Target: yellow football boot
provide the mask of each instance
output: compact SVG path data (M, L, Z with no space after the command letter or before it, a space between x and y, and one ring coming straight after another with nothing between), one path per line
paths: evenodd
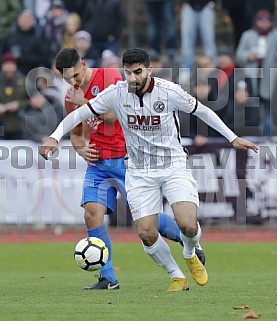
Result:
M166 291L170 292L174 292L183 291L189 290L189 284L187 279L185 278L173 278L171 281L171 283L169 289Z
M196 255L189 259L185 258L184 258L187 265L194 280L197 284L202 286L206 284L208 281L208 276L207 272L205 268Z

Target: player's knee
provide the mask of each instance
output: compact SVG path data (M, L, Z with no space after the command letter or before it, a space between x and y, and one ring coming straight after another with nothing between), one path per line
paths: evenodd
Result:
M91 211L86 210L84 214L84 217L86 225L89 228L94 228L103 225L103 221L102 217Z
M193 224L190 225L189 223L185 228L184 230L184 234L188 237L190 238L194 237L197 233L197 225Z
M158 237L158 232L156 229L150 228L138 228L137 231L137 233L140 238L144 244L149 246L153 245L156 241Z

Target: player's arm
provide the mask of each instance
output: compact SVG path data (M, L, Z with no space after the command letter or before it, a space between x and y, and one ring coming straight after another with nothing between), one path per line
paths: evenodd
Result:
M57 150L58 144L61 139L65 134L69 132L78 125L84 121L94 116L100 117L100 115L112 110L113 110L116 101L115 92L115 86L110 86L103 91L96 97L67 115L64 119L58 126L54 132L45 142L39 149L40 154L46 159L48 158L48 154L51 154Z
M80 88L77 89L72 86L67 90L66 98L65 99L66 103L72 103L72 104L81 106L85 104L89 101L88 99L84 97L84 93L82 89ZM97 118L98 118L106 122L112 123L116 121L117 118L116 117L115 113L111 111L108 112L98 116Z
M99 152L98 150L94 148L96 144L87 144L83 134L83 128L82 126L78 126L71 130L70 139L71 137L71 142L74 148L79 155L84 158L85 161L91 165L95 165L92 163L96 161L99 159Z
M79 125L79 124L88 119L92 117L92 111L89 107L87 103L69 114L62 120L56 129L53 133L44 143L40 148L39 151L42 157L46 159L58 149L58 144L61 139L64 135L72 130Z
M258 147L256 145L249 141L245 139L239 137L232 132L218 116L216 113L209 108L205 106L198 101L195 109L193 113L194 115L198 117L203 121L216 130L230 141L235 148L240 149L246 149L244 150L250 149L256 152L258 151Z
M71 130L70 135L71 142L75 150L80 156L84 158L84 160L90 164L94 161L97 161L99 157L99 152L93 148L96 145L87 145L84 135L84 128L82 124L78 124L80 125ZM65 107L67 114L71 113L77 108L76 105L81 104L86 104L88 101L84 96L83 90L76 90L72 85L67 91L65 99Z

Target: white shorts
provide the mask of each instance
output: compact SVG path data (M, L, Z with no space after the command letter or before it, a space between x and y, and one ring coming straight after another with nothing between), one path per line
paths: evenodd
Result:
M165 197L171 206L174 202L183 201L189 201L194 203L199 207L199 202L197 182L193 177L190 169L185 167L163 169L146 172L134 172L126 170L125 186L127 194L127 198L134 221L143 217L155 214L162 212L162 205L163 197Z

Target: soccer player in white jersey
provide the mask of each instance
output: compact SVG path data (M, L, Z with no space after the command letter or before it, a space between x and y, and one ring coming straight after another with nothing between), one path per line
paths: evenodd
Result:
M168 245L159 234L157 228L157 214L161 212L162 198L166 197L172 208L177 223L181 231L181 237L184 244L183 257L195 282L203 287L208 281L208 273L195 254L195 245L199 242L201 235L201 229L197 222L197 209L199 205L197 183L192 176L191 171L187 164L187 156L181 144L179 133L179 125L176 113L180 110L189 113L193 113L228 139L235 148L258 150L257 146L249 141L236 136L220 119L215 113L186 92L178 85L162 79L151 77L152 70L150 64L148 52L140 49L129 49L124 54L122 59L126 80L110 86L88 102L66 117L40 149L41 155L47 159L49 152L53 153L57 149L58 143L64 134L73 128L79 123L89 118L93 115L97 116L111 110L115 112L123 130L129 159L125 182L128 201L138 234L142 241L144 250L153 260L156 264L165 268L171 280L169 291L180 291L189 289L188 281L172 256Z

